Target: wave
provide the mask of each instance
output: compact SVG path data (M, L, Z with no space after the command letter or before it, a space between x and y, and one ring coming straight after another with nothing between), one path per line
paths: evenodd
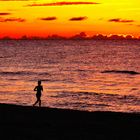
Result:
M31 72L23 71L20 71L16 72L0 72L0 75L32 75L37 73Z
M129 74L133 75L140 74L139 72L132 71L122 70L106 70L101 72L102 73L114 73L125 74Z
M63 91L59 92L55 92L57 93L54 95L52 95L49 97L56 98L71 97L75 98L74 97L80 98L78 97L82 98L80 97L88 97L88 98L92 96L97 97L114 97L112 98L117 97L119 98L124 96L123 95L115 94L108 93L104 93L90 92L81 92L67 91Z
M135 102L139 100L138 98L137 100L137 97L133 95L125 95L106 93L89 92L81 92L65 91L60 91L62 92L58 92L54 95L49 96L52 98L65 98L70 97L74 99L75 98L79 99L78 100L80 99L89 100L93 97L95 99L97 99L101 101L105 101L110 102L110 100L120 100L126 102L130 100L133 100Z
M49 73L45 72L38 72L24 71L18 71L14 72L2 71L4 72L0 72L0 75L12 75L10 76L15 75L36 75L43 76L41 75L45 76L43 75L49 75Z
M39 73L36 74L40 75L48 75L50 74L46 72L43 72Z
M86 103L82 102L84 103L80 102L62 102L64 103L59 103L53 104L58 107L58 106L63 107L69 107L74 109L79 108L80 109L90 107L97 107L95 108L102 107L109 107L112 105L101 103L103 104L98 103L100 104L96 103L98 104L92 103Z

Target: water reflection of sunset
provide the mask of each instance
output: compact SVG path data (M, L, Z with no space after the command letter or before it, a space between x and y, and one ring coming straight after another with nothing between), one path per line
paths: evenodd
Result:
M15 37L20 37L24 35L29 36L44 36L44 37L49 35L56 34L63 36L71 36L80 32L85 32L89 35L99 34L107 34L105 35L114 34L130 34L134 36L139 36L140 20L139 22L140 17L139 13L140 13L139 7L140 3L138 0L129 1L131 0L100 0L102 1L97 0L93 1L93 0L84 1L74 0L65 1L55 0L47 0L47 3L45 0L31 1L25 1L19 0L15 1L10 1L0 0L0 22L1 30L0 37L6 36Z

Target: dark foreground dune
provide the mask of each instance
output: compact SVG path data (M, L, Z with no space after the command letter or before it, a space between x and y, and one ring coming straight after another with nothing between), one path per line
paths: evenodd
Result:
M87 140L91 139L94 140L119 140L121 139L126 140L130 139L135 140L140 140L140 114L121 113L109 112L85 112L68 110L58 109L32 107L28 107L18 106L14 105L0 104L0 140L36 140L76 140L74 139Z

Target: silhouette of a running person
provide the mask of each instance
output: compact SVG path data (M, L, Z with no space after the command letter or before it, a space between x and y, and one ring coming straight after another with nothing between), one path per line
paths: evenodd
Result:
M41 81L38 81L38 87L37 85L34 89L34 91L37 91L36 96L37 100L36 101L33 105L34 107L39 101L39 107L41 107L41 95L43 90L43 86L41 85Z

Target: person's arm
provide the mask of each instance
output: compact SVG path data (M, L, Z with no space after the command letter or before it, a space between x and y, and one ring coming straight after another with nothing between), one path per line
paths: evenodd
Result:
M34 91L37 91L37 85L34 89Z

